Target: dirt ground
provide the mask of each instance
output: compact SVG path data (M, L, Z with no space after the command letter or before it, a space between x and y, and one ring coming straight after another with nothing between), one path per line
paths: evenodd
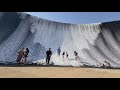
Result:
M118 70L112 69L106 69L90 68L82 68L66 67L0 67L0 78L120 78L120 70L116 69Z

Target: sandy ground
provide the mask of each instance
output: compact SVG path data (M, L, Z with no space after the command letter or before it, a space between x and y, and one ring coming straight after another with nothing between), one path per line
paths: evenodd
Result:
M110 69L105 69L89 68L82 68L66 67L0 67L0 78L120 78L120 70Z

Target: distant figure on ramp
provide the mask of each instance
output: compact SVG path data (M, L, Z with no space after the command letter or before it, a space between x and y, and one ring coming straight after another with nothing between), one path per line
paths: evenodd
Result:
M63 58L64 61L65 50L62 54Z
M52 53L51 48L48 48L50 49L46 51L46 64L49 64Z
M66 58L68 58L68 53L66 51Z
M58 56L60 56L61 52L60 46L57 50Z
M78 54L75 50L74 52L75 58L75 60L78 60L79 59Z

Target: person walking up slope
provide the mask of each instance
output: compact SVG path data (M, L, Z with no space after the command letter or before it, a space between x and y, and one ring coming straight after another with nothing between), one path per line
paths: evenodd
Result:
M68 53L66 51L66 58L68 58Z

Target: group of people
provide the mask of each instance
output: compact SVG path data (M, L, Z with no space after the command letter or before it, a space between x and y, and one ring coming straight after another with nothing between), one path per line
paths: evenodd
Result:
M50 49L46 51L46 64L49 64L52 54L51 48L48 48ZM62 55L63 57L63 61L65 57L65 54L67 59L68 57L68 53L64 51L63 51ZM61 55L61 51L60 46L57 50L58 57L59 56ZM74 50L75 60L78 60L78 53L75 51Z
M65 55L66 53L66 58L68 58L68 53L64 51L63 51L62 55L64 60ZM61 51L60 46L57 50L58 57L59 55L60 57Z
M16 62L19 64L22 64L20 63L25 64L26 64L26 61L29 53L29 49L27 48L23 48L19 50L17 56ZM48 48L50 49L46 51L46 64L49 64L52 54L51 48ZM104 61L104 63L99 66L105 68L110 68L111 66L111 65L108 61ZM62 55L63 57L63 61L65 57L65 54L67 59L68 57L68 53L64 51L63 51ZM75 60L78 60L79 58L78 54L75 50L74 52ZM57 50L58 57L59 56L61 55L61 51L60 46Z
M17 64L22 64L20 63L26 64L26 61L29 53L29 49L27 48L23 48L19 50L17 55L17 59L16 60Z
M105 62L99 67L106 68L111 68L111 64L107 61L103 61Z
M68 53L64 51L63 51L62 55L64 60L65 56L65 54L67 59L68 57ZM75 60L78 60L78 54L75 50L74 52ZM58 56L60 56L61 52L60 46L57 50Z
M27 48L23 48L19 50L17 56L16 62L19 64L24 63L22 64L26 64L26 61L29 53L29 49ZM48 48L50 49L46 51L46 64L49 64L52 54L51 48ZM65 54L67 59L68 57L68 53L64 51L63 51L62 55L64 60L65 56ZM59 56L61 55L61 51L60 46L57 50L58 57ZM78 54L75 50L74 52L75 58L76 61L78 58Z
M46 63L49 64L51 56L52 56L52 52L50 47L49 49L46 53ZM100 65L100 67L106 68L110 68L111 66L111 65L108 61L104 61L104 64ZM79 60L78 52L76 51L74 51L75 60ZM68 53L64 51L63 51L62 55L63 57L63 61L65 57L65 54L67 59L68 57ZM58 57L59 56L61 55L61 51L60 46L57 50Z
M49 49L46 53L46 63L49 64L51 56L52 56L52 52L50 47ZM100 65L100 67L106 68L110 68L111 66L111 65L108 61L104 61L104 64ZM62 56L64 61L65 56L65 54L67 59L68 57L68 53L64 51L63 50ZM74 51L75 60L79 60L78 52L76 51ZM58 57L59 56L61 55L61 51L60 46L57 50Z
M68 57L68 53L64 51L62 54L64 60L65 54L67 59Z
M63 50L62 56L64 60L66 54L66 58L68 58L68 53L64 51ZM78 60L79 58L77 51L74 51L75 60ZM60 46L57 50L58 56L60 56L61 52Z

